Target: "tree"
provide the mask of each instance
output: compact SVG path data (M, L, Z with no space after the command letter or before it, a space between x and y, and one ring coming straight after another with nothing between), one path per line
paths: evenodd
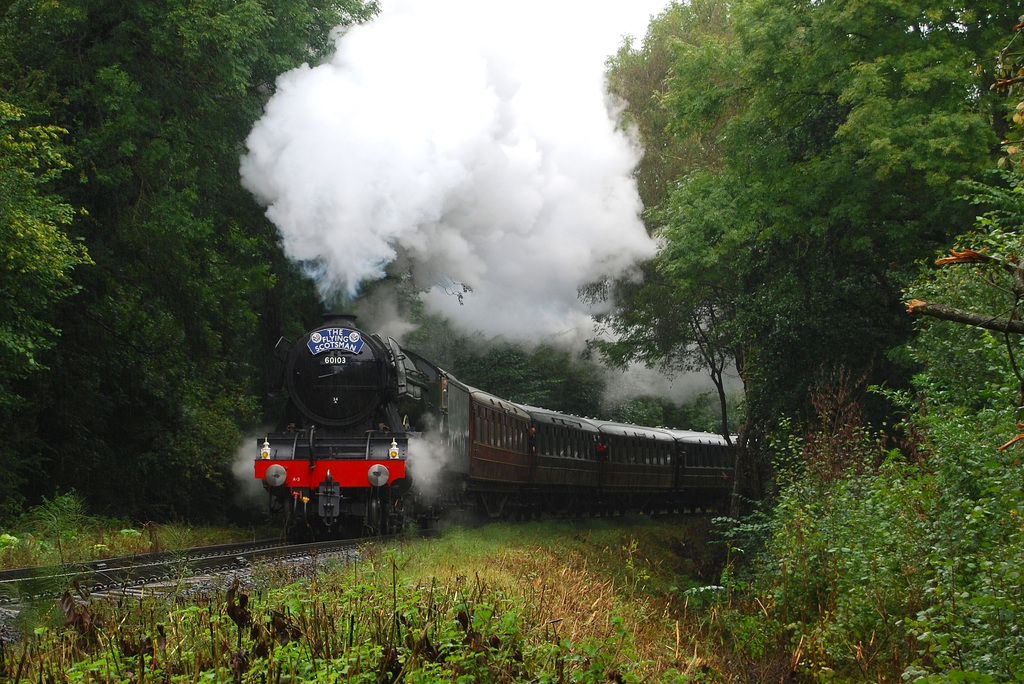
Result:
M0 100L0 286L0 423L6 426L5 448L0 456L0 466L7 475L0 484L0 515L16 510L21 501L20 489L32 467L17 457L32 440L31 431L24 428L32 420L19 384L47 367L47 358L61 332L48 317L58 302L74 293L73 270L91 263L85 248L64 233L74 216L73 208L48 191L52 184L69 167L60 150L60 136L67 132L56 126L28 125L20 109L7 102Z
M900 290L912 275L914 261L955 230L968 211L951 190L959 180L978 177L989 161L997 127L993 114L1001 107L987 93L994 75L983 67L996 48L995 33L1011 9L994 2L966 9L925 1L895 4L878 0L841 3L806 0L788 4L753 0L731 4L718 39L695 40L692 34L675 36L681 46L664 78L662 97L630 103L627 110L657 108L671 135L712 136L716 154L700 158L674 178L665 199L647 213L665 243L643 288L663 282L677 297L641 288L614 313L620 322L639 321L639 329L688 331L688 311L664 303L679 301L702 312L702 321L723 331L712 339L733 340L734 356L741 364L752 433L770 432L783 414L799 419L813 417L809 388L842 367L852 376L899 381L900 371L887 353L911 332L900 305ZM669 345L652 345L650 358L672 359ZM693 337L677 333L674 340L692 350ZM633 114L632 121L654 120L654 115Z
M646 220L665 242L657 258L645 267L643 280L595 284L583 293L593 300L610 299L618 304L612 312L599 318L605 333L590 345L615 366L624 367L633 360L670 372L706 371L717 389L721 434L731 440L725 382L730 369L742 375L745 346L732 329L738 283L728 250L735 245L700 230L678 232L681 215L692 215L706 227L712 224L711 216L729 215L728 222L738 217L732 199L716 190L715 200L707 200L704 192L724 162L718 136L724 123L735 113L736 101L730 80L737 50L729 19L732 4L724 0L704 0L684 5L675 3L653 21L642 46L636 49L628 41L609 63L609 90L627 103L622 115L623 125L636 130L645 151L637 173L641 196L648 208ZM682 97L675 82L694 83L694 90Z
M729 18L734 4L729 0L695 0L686 4L673 3L652 21L642 44L638 46L628 39L608 62L607 80L609 92L625 105L621 113L621 125L636 135L644 151L636 172L640 195L645 207L657 207L667 198L677 181L692 171L719 168L723 162L718 136L721 125L733 114L736 101L733 76L739 52ZM670 86L673 79L694 84L695 90L683 98Z
M926 270L908 292L907 311L912 314L974 327L976 331L950 331L940 324L918 326L925 331L915 351L918 359L931 368L935 386L953 393L959 405L978 408L988 404L974 388L984 379L986 386L1007 388L1006 379L1012 377L1017 387L1013 402L1019 412L1024 406L1024 375L1020 360L1024 347L1018 336L1024 334L1021 311L1024 300L1024 275L1022 229L1024 225L1024 176L1020 140L1024 125L1024 106L1021 70L1024 65L1024 50L1019 43L1024 34L1024 23L1014 27L1014 37L1000 50L992 90L1006 96L1009 114L999 171L993 171L987 182L964 182L964 198L985 211L976 218L972 229L959 236L949 254L934 261L941 271ZM990 399L1006 393L988 393Z
M622 368L630 361L640 361L651 367L658 366L668 372L705 371L716 387L720 417L719 432L731 441L730 419L728 414L727 375L731 370L742 378L748 346L735 327L735 300L739 293L740 282L730 252L735 246L701 230L715 225L716 218L730 222L737 209L727 197L705 193L717 189L706 185L710 175L694 174L682 182L669 200L651 214L665 226L659 234L665 240L658 256L648 267L643 282L620 282L615 285L615 301L630 303L601 319L609 335L590 344L608 361ZM683 213L694 218L686 230L680 230Z
M10 2L0 20L0 84L31 116L67 122L67 156L78 172L53 189L68 203L88 211L73 227L97 265L80 275L81 291L53 315L65 332L50 356L51 371L35 380L25 393L37 409L37 448L22 455L53 474L37 481L37 496L71 484L85 495L94 511L139 517L204 516L223 513L230 460L241 439L241 427L259 421L260 369L284 322L312 309L315 301L282 256L275 231L239 180L238 151L281 72L327 53L333 28L367 17L375 9L356 0L261 1L207 0L183 4L151 0L126 2L73 0L65 3Z
M67 131L55 126L25 125L23 111L0 99L0 244L4 265L0 272L0 406L10 407L20 402L10 383L46 366L38 355L52 348L59 331L44 318L45 314L56 302L76 291L70 275L74 268L90 263L85 247L68 238L62 227L71 224L74 214L72 207L46 191L47 184L57 179L70 166L59 150L59 137Z

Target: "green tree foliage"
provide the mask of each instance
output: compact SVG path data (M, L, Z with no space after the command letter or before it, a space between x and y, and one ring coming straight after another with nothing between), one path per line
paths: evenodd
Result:
M735 364L745 381L750 433L769 433L783 414L805 420L813 416L809 390L817 378L845 366L852 374L901 381L887 353L911 332L900 302L900 290L913 274L915 260L955 233L969 215L967 205L956 201L956 182L978 177L991 159L1003 105L988 89L995 77L991 63L1006 25L1016 23L1010 7L993 2L964 7L925 0L903 3L874 0L843 2L746 0L674 6L650 27L654 46L624 50L612 65L612 79L622 93L655 93L628 101L626 122L635 124L662 177L646 197L661 198L646 214L664 244L643 285L619 284L613 297L621 305L608 323L624 342L611 356L681 365L702 364L713 373L724 358ZM665 149L688 150L684 159L661 160ZM704 340L713 341L714 354L701 353ZM646 172L640 183L652 183L658 172Z
M0 99L0 252L2 259L0 270L0 423L5 426L7 447L0 456L0 466L7 475L0 485L0 514L15 510L21 501L20 490L32 468L20 458L20 450L33 436L23 423L25 405L22 383L33 374L46 368L48 353L54 346L60 333L49 318L54 305L77 290L71 278L73 270L91 262L83 246L69 238L64 231L75 215L72 207L50 192L52 185L69 166L61 152L60 137L65 131L55 126L28 125L21 110Z
M717 168L722 162L717 125L727 120L733 111L730 84L738 52L729 19L731 3L726 0L696 0L687 4L673 3L651 24L641 46L628 40L609 61L607 89L627 106L622 112L622 124L637 136L644 149L637 171L638 187L645 207L657 207L665 200L678 180L693 170L705 167ZM670 77L691 82L699 91L696 97L680 100L670 86ZM703 124L696 128L676 114L682 109L692 112Z
M63 228L72 222L74 213L72 207L46 191L46 184L58 178L69 166L59 150L59 136L67 132L55 126L30 126L25 124L21 110L0 100L0 244L3 250L3 267L0 271L0 300L3 313L0 317L0 406L8 407L19 402L9 383L45 366L38 355L52 347L59 332L43 316L57 301L75 292L70 273L75 267L89 263L85 248L67 237Z
M951 254L938 260L939 269L927 269L908 291L910 312L928 316L919 320L919 334L910 349L913 357L928 373L928 386L943 402L975 410L1004 408L1024 405L1024 373L1021 368L1022 344L1020 321L1020 308L1024 290L1018 256L1024 252L1020 231L1024 225L1024 173L1003 171L995 174L991 185L973 183L965 186L974 204L987 210L976 221L973 229L958 237Z
M52 370L28 388L35 410L36 449L18 455L51 476L37 479L42 494L57 486L74 487L100 512L150 517L209 515L223 509L225 477L243 425L259 419L260 371L278 333L316 303L281 254L274 229L239 182L238 150L272 90L277 74L327 52L332 28L366 17L374 8L353 0L295 2L206 0L190 3L137 0L133 2L7 2L0 23L0 81L12 100L34 115L67 123L67 156L78 173L66 175L58 190L67 203L88 211L73 227L96 264L76 278L82 290L53 317L64 334L46 361Z
M778 653L800 653L798 669L813 677L863 681L1021 681L1024 676L1024 579L1019 560L1024 551L1024 478L1019 417L1021 383L1019 330L1021 229L1024 223L1020 161L1012 156L1022 117L1014 115L1004 128L1012 165L982 182L963 183L964 197L981 211L972 228L956 240L953 254L923 267L920 279L908 290L909 308L927 316L917 319L919 333L905 350L919 365L912 392L884 392L905 414L897 449L861 421L854 393L837 391L843 383L831 383L832 394L815 403L818 418L813 429L773 442L779 493L770 512L735 531L765 533L768 544L756 554L755 571L741 593L748 601L756 598L758 627ZM1002 97L1020 78L1019 32L1008 48L995 51L1003 62L1016 61L997 83L996 96ZM1009 107L992 109L1015 112L1020 95L1010 89Z
M994 90L1006 94L1010 115L998 169L984 182L963 183L964 197L982 212L970 230L958 236L950 253L935 262L939 269L926 269L908 292L907 311L928 317L918 321L922 332L912 349L915 358L929 370L929 388L941 395L944 402L975 409L1015 406L1024 410L1024 382L1021 310L1024 297L1024 271L1020 260L1024 250L1021 233L1024 228L1024 157L1020 146L1024 123L1024 48L1019 43L1024 34L1019 24L1014 38L999 53ZM972 350L966 358L962 350Z
M666 237L661 255L646 267L644 280L601 284L585 292L590 298L616 300L619 308L601 320L609 335L591 342L594 349L615 366L624 367L634 359L669 372L706 371L718 390L719 432L730 435L725 374L742 370L746 347L732 328L738 284L727 244L718 244L717 236L693 232L669 236L675 213L709 209L716 215L732 211L732 202L706 201L699 210L679 195L682 180L704 170L720 169L724 159L718 139L719 126L732 115L728 80L736 43L729 24L729 2L705 0L684 5L672 5L652 23L642 47L636 49L628 42L609 63L609 89L627 103L622 123L636 132L645 150L637 175L641 196L649 210L646 219ZM703 113L708 125L702 128L691 126L678 114L673 79L699 84L700 95L679 103ZM704 198L698 191L691 198L700 201Z

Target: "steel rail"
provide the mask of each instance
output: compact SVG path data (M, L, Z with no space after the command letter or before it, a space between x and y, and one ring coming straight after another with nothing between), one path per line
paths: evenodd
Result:
M0 571L0 605L59 596L76 584L88 593L104 593L127 587L174 580L186 575L213 574L249 567L259 560L295 560L354 548L372 540L363 538L296 544L290 544L277 540L269 540L191 548L178 551L168 551L49 566L41 566Z

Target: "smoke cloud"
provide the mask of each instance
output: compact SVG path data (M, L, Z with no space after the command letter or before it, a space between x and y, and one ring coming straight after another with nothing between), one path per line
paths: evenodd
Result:
M251 512L266 512L269 504L269 497L263 486L263 481L254 477L254 459L258 458L259 451L258 442L266 435L275 430L268 426L259 433L246 435L235 451L231 467L232 473L237 485L234 491L234 504L241 510Z
M427 288L426 305L464 329L525 341L562 336L569 341L591 334L591 314L576 296L579 285L609 276L628 275L638 261L652 256L656 248L639 219L641 208L632 174L639 152L627 135L617 129L604 86L604 63L627 35L643 37L650 15L660 10L665 0L628 3L523 0L514 6L470 0L385 0L380 16L337 37L335 54L325 65L300 67L279 77L276 91L249 137L241 165L243 183L267 208L267 216L278 226L286 252L312 273L325 300L357 296L363 283L383 277L389 268L411 272L417 284Z

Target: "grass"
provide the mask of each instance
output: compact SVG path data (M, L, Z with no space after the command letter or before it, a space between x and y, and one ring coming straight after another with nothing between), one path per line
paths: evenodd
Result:
M254 535L273 536L251 529L223 528L182 524L154 524L133 525L127 522L88 516L81 497L69 492L46 501L0 530L0 569L53 565L156 552L253 539Z
M725 679L720 635L709 629L704 610L696 610L691 598L717 578L720 564L705 521L689 518L665 522L640 517L575 523L554 521L515 526L493 525L475 529L451 528L434 538L366 546L360 560L297 576L288 566L261 566L253 587L233 586L204 595L190 595L183 590L143 599L92 600L65 598L63 606L35 615L35 624L24 624L22 641L5 648L0 677L15 681L94 682L400 682L674 682Z

